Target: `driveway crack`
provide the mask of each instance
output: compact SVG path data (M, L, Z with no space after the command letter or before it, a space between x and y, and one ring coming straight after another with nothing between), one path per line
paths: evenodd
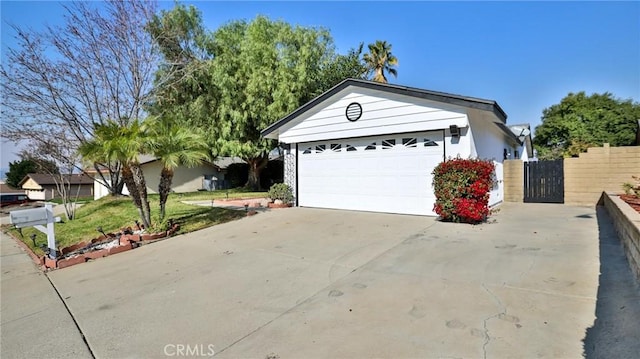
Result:
M483 358L486 359L487 357L487 346L489 345L491 338L489 334L489 331L487 327L487 322L492 319L500 317L502 315L506 315L506 308L500 299L483 283L482 284L483 289L490 295L500 308L500 312L497 313L488 317L483 320L484 337L483 350Z
M61 301L65 308L65 309L71 318L79 333L91 356L91 358L95 359L96 358L95 354L92 349L88 342L86 337L79 324L75 317L71 311L65 300L49 276L45 272L45 276Z

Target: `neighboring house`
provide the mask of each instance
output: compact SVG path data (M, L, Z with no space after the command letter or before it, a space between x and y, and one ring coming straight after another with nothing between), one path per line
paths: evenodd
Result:
M182 193L193 192L201 190L211 191L226 188L225 181L225 176L228 166L234 163L238 163L245 162L240 159L232 157L221 157L212 163L208 162L204 162L197 166L193 167L180 166L174 170L174 175L171 188L174 193ZM158 193L158 189L162 167L161 161L154 158L141 162L141 167L146 179L148 193Z
M244 163L241 159L234 157L221 157L212 163L206 162L194 167L181 166L175 169L171 188L174 193L183 193L199 191L210 191L227 188L225 177L228 166L234 163ZM140 158L141 167L144 174L148 193L158 193L158 188L162 166L161 161L151 156L142 155ZM106 187L96 180L94 184L95 199L107 196L109 193ZM122 190L124 195L129 193L126 187ZM103 173L109 182L108 173Z
M490 194L490 205L496 205L503 200L503 177L502 164L505 159L513 159L516 151L524 152L521 147L527 145L506 126L506 114L495 101L361 80L347 79L262 131L263 136L277 140L286 147L285 160L285 181L293 188L297 206L425 215L435 215L433 208L435 197L432 185L432 171L438 163L452 157L489 159L495 163L497 183Z
M50 200L56 198L61 198L56 185L56 181L60 182L59 174L56 176L48 174L28 174L19 182L19 187L24 190L30 199L35 200ZM76 195L80 197L88 197L94 195L93 180L91 177L80 174L72 174L70 175L63 175L65 183L70 183L70 196L75 198Z

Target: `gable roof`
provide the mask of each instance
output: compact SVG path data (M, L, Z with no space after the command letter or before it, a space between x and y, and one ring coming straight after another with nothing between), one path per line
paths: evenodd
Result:
M37 183L39 185L55 185L57 180L56 176L48 174L32 173L27 175L17 184L21 187L26 182L30 179ZM68 180L70 184L75 185L75 184L86 185L93 184L94 180L90 177L86 175L78 174L66 174L62 176L64 176L65 180Z
M308 102L281 119L261 131L261 136L265 137L284 125L288 123L311 109L320 103L346 88L350 86L375 90L449 104L491 112L504 124L506 121L507 115L495 101L434 91L411 87L380 83L366 80L354 79L349 78L343 81L319 96ZM505 132L512 133L507 128Z

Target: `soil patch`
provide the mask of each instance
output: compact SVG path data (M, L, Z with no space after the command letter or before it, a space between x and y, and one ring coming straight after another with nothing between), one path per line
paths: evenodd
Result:
M632 195L625 194L620 196L621 199L628 204L635 210L639 213L640 213L640 198L636 196Z

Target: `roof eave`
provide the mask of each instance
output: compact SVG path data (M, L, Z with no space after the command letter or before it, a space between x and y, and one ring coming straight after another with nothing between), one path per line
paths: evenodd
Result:
M389 92L412 97L419 98L491 112L499 120L504 124L506 123L507 115L495 101L482 99L426 90L422 89L396 85L379 83L370 81L355 79L345 79L327 91L301 106L292 112L261 131L261 137L277 139L278 135L276 130L308 111L315 106L345 88L351 86Z

